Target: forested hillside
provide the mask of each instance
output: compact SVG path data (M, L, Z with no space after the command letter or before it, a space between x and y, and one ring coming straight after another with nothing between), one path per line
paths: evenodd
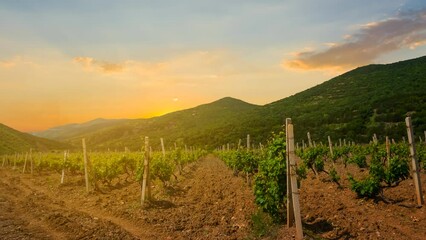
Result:
M53 150L68 149L71 147L70 145L46 139L33 136L29 134L20 132L2 124L0 124L0 154L8 154L18 152L22 152L29 151L31 147L35 151L46 151Z

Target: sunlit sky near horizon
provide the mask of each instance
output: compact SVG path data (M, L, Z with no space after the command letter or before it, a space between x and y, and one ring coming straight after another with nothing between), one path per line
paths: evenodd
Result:
M255 104L263 105L292 95L321 83L335 76L357 67L373 63L390 63L426 55L426 1L396 0L360 1L326 0L321 1L307 0L280 1L276 0L188 0L150 1L78 0L70 1L48 0L0 0L0 123L22 131L37 131L64 124L87 121L97 118L144 118L193 107L229 96Z

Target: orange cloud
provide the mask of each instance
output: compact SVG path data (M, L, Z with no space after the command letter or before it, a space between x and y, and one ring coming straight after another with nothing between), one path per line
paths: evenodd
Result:
M33 62L20 56L16 56L12 58L12 59L0 61L0 67L5 68L11 68L15 67L19 65L26 65L35 66L37 65Z
M75 57L73 60L74 62L82 65L85 69L90 70L95 70L99 71L103 73L118 73L124 71L125 68L123 64L113 63L105 61L101 61L88 57Z
M258 71L259 68L241 59L243 58L234 55L227 51L221 50L213 51L194 51L156 62L129 60L123 61L119 63L112 63L90 57L74 57L73 62L78 64L88 71L94 71L102 73L118 73L118 77L127 79L136 77L140 79L139 84L151 85L172 84L190 84L203 82L220 81L225 78L244 73L253 73Z
M400 14L396 17L377 22L373 22L362 25L356 34L346 35L343 42L336 44L331 44L325 51L306 51L295 54L296 59L286 60L281 64L284 68L307 70L319 70L338 69L345 70L370 63L379 56L403 48L408 48L412 49L426 44L426 10L419 11Z
M16 66L16 62L12 61L0 61L0 66L4 68L10 68Z

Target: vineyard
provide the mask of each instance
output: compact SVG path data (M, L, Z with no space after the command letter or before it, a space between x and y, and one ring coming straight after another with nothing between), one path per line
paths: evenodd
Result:
M7 213L1 216L2 235L8 238L54 239L67 238L73 239L88 238L152 239L160 237L167 239L290 239L295 235L294 228L284 227L287 214L287 181L286 162L287 140L284 131L272 136L265 145L250 145L249 136L245 147L240 142L233 147L228 144L216 149L211 156L206 150L176 146L168 151L154 151L146 144L144 150L136 152L83 152L59 152L14 154L1 156L2 177L0 201L3 212L18 212L23 216L21 220ZM301 211L305 236L310 238L343 239L359 238L380 239L421 239L425 234L426 215L416 202L412 177L411 157L409 145L406 141L379 143L376 138L368 144L358 145L344 141L333 145L330 138L329 146L309 140L309 145L299 142L295 150L298 161L295 170L300 193ZM426 144L420 141L416 146L417 158L423 173L426 169ZM141 199L144 193L144 186L150 190L146 206ZM90 185L84 189L85 174ZM421 173L423 187L425 185L425 174ZM148 171L150 181L144 176Z
M368 145L347 145L333 148L332 153L327 146L319 146L296 149L296 153L301 161L296 170L301 184L307 177L309 172L315 177L324 176L331 182L336 183L336 188L340 189L344 187L341 183L342 177L350 182L348 187L356 193L359 198L370 198L387 202L392 202L383 193L384 189L396 187L404 180L410 178L410 153L407 143L399 143L391 144L388 151L386 145L374 142ZM237 173L241 172L254 177L256 200L260 205L265 205L264 209L277 217L285 216L279 213L284 198L285 180L285 144L284 133L280 133L272 138L266 149L248 150L244 148L227 151L217 151L216 153L227 165ZM418 159L423 170L426 170L426 146L423 142L416 146ZM268 196L259 192L267 188L269 193L273 192L273 195ZM282 189L271 188L271 184L276 184L276 188L282 187ZM266 199L272 199L268 203Z
M144 151L138 152L97 152L89 153L90 162L89 171L89 175L90 181L95 189L101 191L101 187L113 187L114 184L123 184L124 182L141 181L144 170ZM45 172L56 172L64 175L81 176L85 175L84 156L83 152L67 152L39 153L32 153L8 155L2 156L2 166L9 166L13 169L22 169L22 173L29 172L32 174L41 174ZM205 151L199 149L187 151L177 148L164 154L160 151L155 152L149 151L151 162L151 175L154 180L158 178L165 186L170 181L172 176L180 169L206 155Z

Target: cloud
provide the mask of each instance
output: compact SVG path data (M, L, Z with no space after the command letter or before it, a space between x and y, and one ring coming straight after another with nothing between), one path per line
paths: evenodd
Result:
M105 61L96 60L92 58L88 57L76 57L72 60L76 63L80 64L86 69L92 71L90 70L95 70L99 71L103 73L116 73L123 72L125 68L124 65L125 64L113 63Z
M140 79L140 84L180 84L189 85L202 83L223 81L232 77L239 76L246 74L254 74L260 71L258 66L245 60L240 56L225 50L212 50L210 51L192 51L157 61L135 60L125 60L117 63L113 63L89 57L75 57L73 61L88 71L102 73L116 73L116 76L125 79L136 78Z
M16 62L12 61L0 61L0 66L4 68L10 68L16 66Z
M23 57L19 56L16 56L8 60L0 60L0 67L5 68L14 68L14 67L26 65L27 66L33 66L37 65L33 62Z
M414 49L418 47L426 44L426 8L425 10L400 13L395 17L380 21L368 23L360 26L357 32L349 35L345 35L342 42L338 43L329 44L327 50L307 51L303 51L296 54L294 59L284 61L282 65L286 68L306 70L345 70L370 63L375 59L384 54L404 48Z

